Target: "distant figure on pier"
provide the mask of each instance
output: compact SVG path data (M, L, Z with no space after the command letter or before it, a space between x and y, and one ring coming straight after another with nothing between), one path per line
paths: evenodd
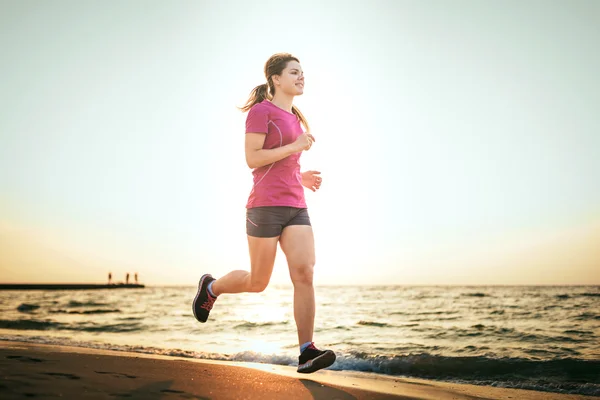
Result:
M128 284L129 283L129 279L130 275L128 272L126 275L126 284Z
M112 284L112 274L110 271L108 274L108 284Z
M138 276L137 271L134 275L135 283L138 284Z

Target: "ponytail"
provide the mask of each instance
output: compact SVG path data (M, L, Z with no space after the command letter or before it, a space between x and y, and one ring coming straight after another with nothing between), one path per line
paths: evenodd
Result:
M250 110L254 105L261 102L266 99L270 99L273 97L269 95L269 88L267 83L256 86L253 90L252 90L248 99L244 106L240 107L241 111L246 112Z

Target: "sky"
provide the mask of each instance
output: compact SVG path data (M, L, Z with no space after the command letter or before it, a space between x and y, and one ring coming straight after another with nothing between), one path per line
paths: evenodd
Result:
M204 272L218 277L233 269L249 269L244 209L253 179L244 159L244 114L235 108L244 104L252 88L264 82L263 64L275 52L290 52L299 58L305 74L305 92L294 101L307 118L317 143L301 157L302 170L321 170L324 183L318 193L306 192L316 245L315 284L600 284L600 52L600 2L592 1L294 1L0 1L0 222L0 282L104 282L110 270L117 281L134 272L148 285L195 284ZM284 255L278 252L272 283L290 282Z

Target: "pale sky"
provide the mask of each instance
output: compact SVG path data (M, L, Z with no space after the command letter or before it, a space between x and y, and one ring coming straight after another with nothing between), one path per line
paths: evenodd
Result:
M263 64L275 52L290 52L299 58L305 73L305 93L294 102L308 118L317 143L301 157L303 169L320 169L324 180L320 192L305 191L316 239L316 284L600 284L600 1L261 1L0 1L0 282L103 282L109 270L121 281L126 272L137 272L146 284L194 284L205 271L218 277L232 269L249 269L244 207L253 181L243 153L245 115L238 110L254 86L265 82ZM284 256L279 252L272 282L289 282Z

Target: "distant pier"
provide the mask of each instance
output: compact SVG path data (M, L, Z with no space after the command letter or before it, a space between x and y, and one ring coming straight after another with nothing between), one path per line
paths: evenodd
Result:
M132 289L143 288L146 286L142 284L121 284L118 283L114 284L0 284L0 290L86 290L109 289Z

